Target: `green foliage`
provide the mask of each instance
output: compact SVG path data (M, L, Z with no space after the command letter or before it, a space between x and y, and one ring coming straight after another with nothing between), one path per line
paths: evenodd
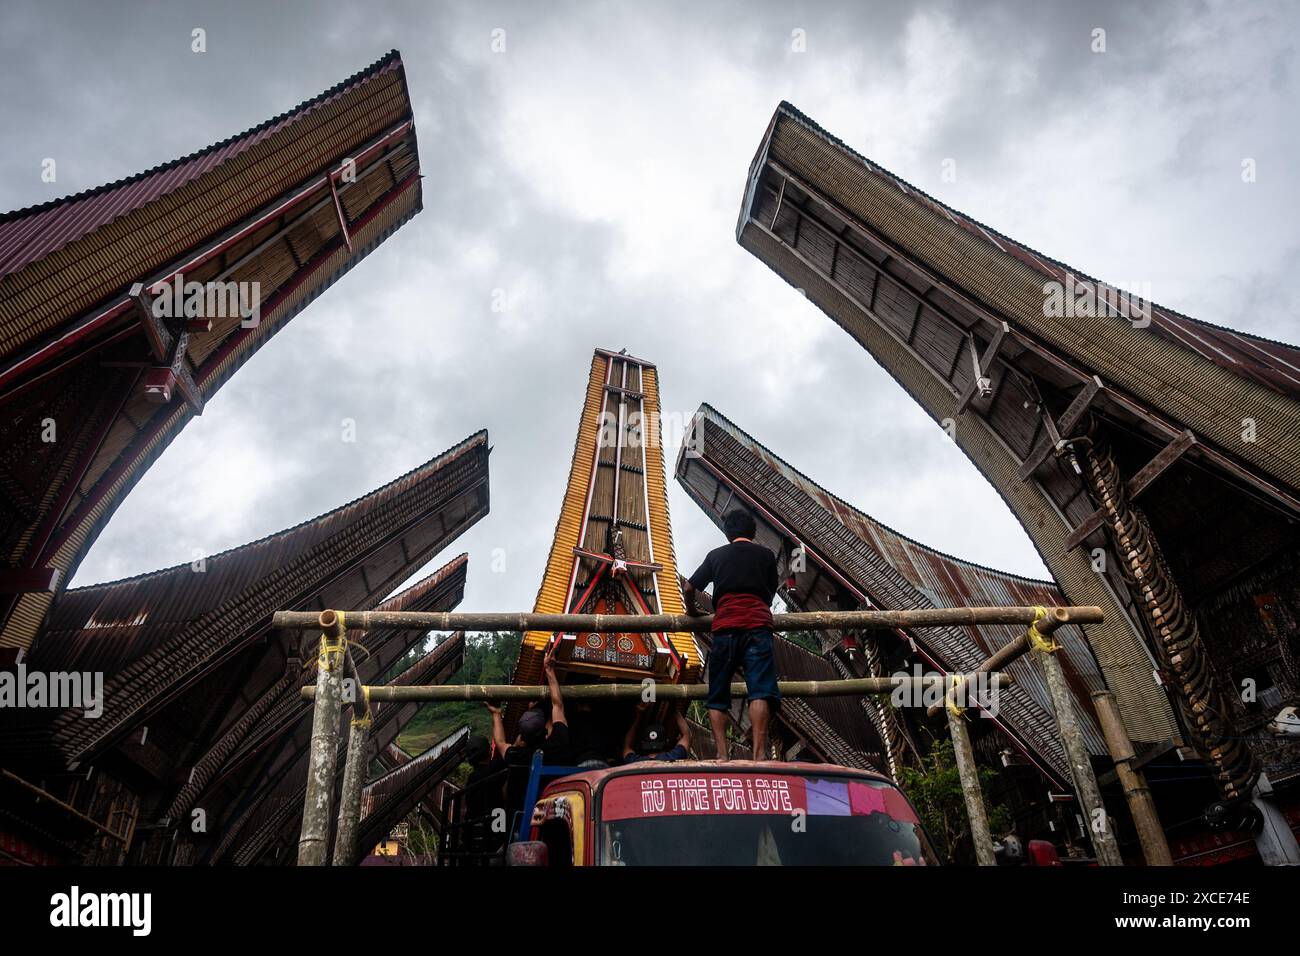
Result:
M426 855L430 857L436 857L438 850L438 839L436 830L423 819L419 813L413 811L407 818L408 826L407 851L414 856Z
M399 735L398 744L409 753L417 755L461 726L469 725L472 733L491 736L491 718L482 702L455 701L425 704ZM522 637L518 632L484 632L467 634L463 667L446 683L451 684L510 684ZM447 637L439 634L414 649L396 665L391 676L399 674Z
M921 768L902 767L898 781L917 810L936 852L948 863L969 862L973 857L964 795L951 739L937 739ZM1012 823L1009 811L999 803L991 805L986 797L984 801L991 831L995 834L1010 831ZM984 793L996 777L995 771L982 767L977 773Z
M808 631L790 631L783 635L787 640L820 657L823 653L820 640L816 634Z

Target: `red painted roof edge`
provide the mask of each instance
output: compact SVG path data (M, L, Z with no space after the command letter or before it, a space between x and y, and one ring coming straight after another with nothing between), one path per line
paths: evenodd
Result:
M324 91L283 112L265 120L257 125L204 148L123 178L73 194L0 214L0 226L37 213L82 200L129 185L225 148L243 139L251 137L287 119L295 119L350 87L382 72L387 68L402 66L401 56L398 50L391 50L380 59Z

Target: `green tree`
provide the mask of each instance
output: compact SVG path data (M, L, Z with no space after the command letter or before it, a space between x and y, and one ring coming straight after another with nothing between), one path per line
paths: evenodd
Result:
M974 857L964 795L951 740L938 738L922 762L922 768L902 767L898 781L917 810L935 851L948 863L971 862ZM984 802L991 830L994 834L1008 831L1011 827L1010 813L1001 804L992 804L985 798ZM995 771L982 767L978 772L981 788L985 791L996 776Z
M461 726L469 725L473 733L490 735L491 723L489 713L480 701L454 701L425 704L404 729L398 740L399 745L409 753L418 754ZM466 634L463 666L446 683L451 684L510 684L522 637L519 632L482 632ZM389 677L399 674L440 642L447 639L447 635L438 635L421 642L396 665Z
M787 632L783 635L787 640L818 656L822 656L823 652L819 636L812 632L800 630Z

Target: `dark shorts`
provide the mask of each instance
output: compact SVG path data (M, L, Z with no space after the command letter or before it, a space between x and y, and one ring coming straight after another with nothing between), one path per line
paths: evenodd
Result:
M708 661L709 694L706 707L716 710L728 710L731 702L730 683L737 670L742 670L747 687L749 700L780 701L773 647L773 632L767 628L758 629L722 631L713 633Z

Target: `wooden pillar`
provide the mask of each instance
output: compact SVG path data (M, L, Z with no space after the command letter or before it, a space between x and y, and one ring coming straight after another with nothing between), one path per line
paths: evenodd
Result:
M1034 646L1033 657L1037 660L1046 680L1059 732L1070 767L1076 794L1097 862L1104 866L1123 866L1110 818L1106 813L1067 682L1056 652L1057 646L1041 636Z
M319 617L323 630L319 654L307 783L297 861L299 866L321 866L327 864L329 849L328 840L332 816L330 812L335 778L342 699L342 682L347 640L343 614L325 610Z
M954 747L955 761L961 783L977 861L980 866L997 866L996 860L971 740L966 726L963 711L954 705L947 707L947 719Z
M365 715L351 719L343 779L333 860L334 866L352 866L356 860L356 841L360 810L361 793L366 778L370 755L370 736L371 720L368 711Z
M1135 754L1113 694L1101 690L1091 695L1108 749L1115 763L1116 774L1123 790L1131 813L1147 865L1152 866L1173 866L1171 853L1155 807L1154 800L1141 770L1132 767Z

